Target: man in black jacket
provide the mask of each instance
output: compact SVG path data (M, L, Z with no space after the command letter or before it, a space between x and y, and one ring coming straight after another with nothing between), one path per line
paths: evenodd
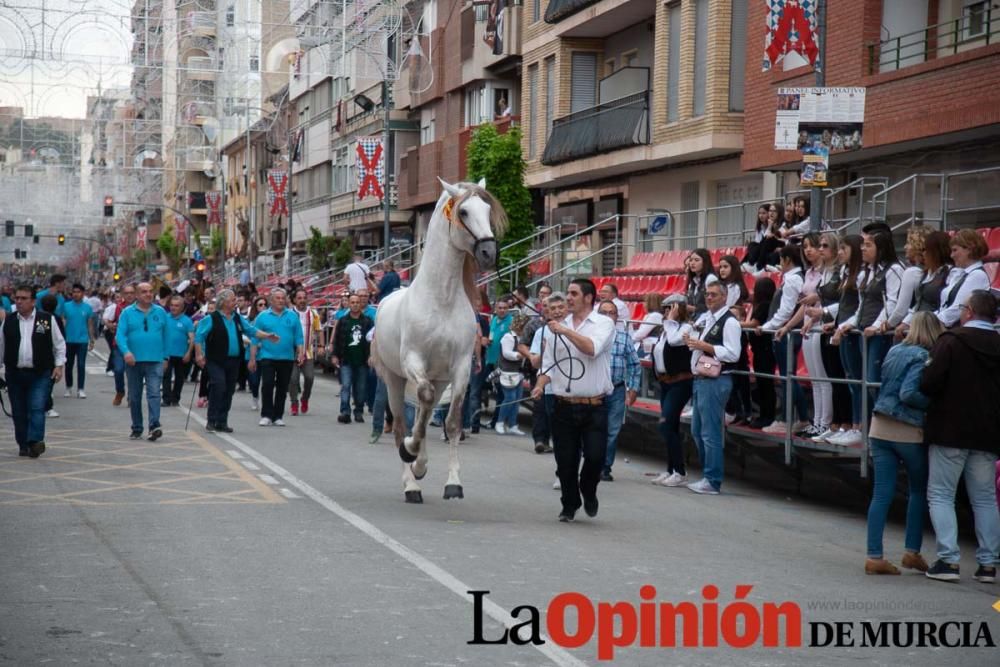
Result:
M928 577L945 581L958 581L960 555L954 502L959 479L964 477L970 502L974 511L976 535L979 542L976 557L979 566L974 576L978 582L993 583L996 577L996 563L1000 549L1000 524L995 485L996 465L1000 449L1000 336L993 327L997 317L997 300L986 290L975 290L961 307L961 327L943 334L931 352L929 362L922 375L921 390L931 398L925 421L924 438L929 447L928 505L938 544L938 559L926 573Z
M362 424L365 399L367 395L368 365L370 350L370 343L367 336L375 322L362 312L365 305L358 294L352 294L349 299L349 312L338 321L332 351L332 363L340 368L341 386L340 423L350 423L350 401L353 392L354 402L354 421Z

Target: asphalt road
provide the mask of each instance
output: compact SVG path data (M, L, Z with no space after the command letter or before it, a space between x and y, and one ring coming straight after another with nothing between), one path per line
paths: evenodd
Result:
M780 625L778 647L764 647L762 638L745 648L661 647L659 607L647 602L636 640L614 650L614 665L998 665L997 648L863 647L861 621L971 622L973 638L984 621L995 643L1000 641L999 586L975 583L972 544L963 544L963 582L952 586L910 572L898 577L864 576L865 516L835 503L803 502L759 481L726 481L723 496L707 497L648 484L658 460L620 451L614 482L600 484L600 515L560 525L552 455L535 455L529 439L482 433L460 445L464 500L442 500L448 450L434 428L422 506L403 503L400 462L388 435L369 445L370 424L337 425L336 382L318 379L308 416L286 417L287 428L259 428L247 393L235 395L231 437L204 432L204 410L195 409L186 433L187 408L164 408L164 439L156 443L128 441L128 408L111 406L113 387L99 360L92 357L85 400L55 396L61 418L49 420L48 450L38 461L18 457L10 431L0 437L0 658L9 664L212 665L595 665L615 634L629 633L628 611L646 599L662 602L692 602L700 622L692 640L706 644L716 615L727 637L748 631L748 622L727 623L738 585L752 586L744 601L759 612L768 603L795 602L801 614L802 647L786 647L792 636ZM561 647L549 636L546 609L560 594L573 592L589 604L624 601L617 621L603 608L604 642L584 631L578 648ZM472 644L476 615L471 590L488 591L482 614L482 639L498 640L506 623L530 620L522 604L539 608L541 644ZM810 647L812 623L853 622L854 647ZM902 551L902 526L892 523L886 533L886 551L897 563ZM578 634L577 611L565 614L567 640ZM718 587L718 613L706 601L708 584ZM929 526L923 554L932 561L935 548Z

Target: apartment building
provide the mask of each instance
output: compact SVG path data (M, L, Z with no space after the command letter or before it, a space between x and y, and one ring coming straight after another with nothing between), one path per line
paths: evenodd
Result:
M523 53L521 92L527 184L545 193L545 223L559 225L563 237L616 214L627 215L619 238L615 223L604 224L579 241L580 251L596 252L618 240L630 250L637 242L646 249L734 243L745 223L738 209L706 212L696 211L761 197L775 185L762 174L742 174L739 156L743 148L744 96L748 0L677 0L669 3L644 0L526 0L522 17ZM665 210L677 213L672 224L653 236L648 229L652 216ZM609 272L622 252L594 256L594 273Z
M407 110L411 121L419 130L416 134L402 135L397 144L400 157L398 178L400 207L412 210L415 238L422 237L441 190L437 177L454 182L466 179L466 150L474 129L481 124L493 122L501 133L521 122L523 109L521 87L521 39L523 6L518 2L450 3L434 0L416 0L405 5L411 15L419 18L414 44L409 44L402 75L396 86L397 106Z
M940 219L943 199L941 173L996 166L1000 145L1000 10L996 2L969 0L861 0L849 3L827 2L826 26L825 87L864 87L865 99L860 148L830 153L830 186L843 186L860 178L880 178L892 184L915 173L929 174L893 191L886 205L888 217ZM775 150L775 123L779 88L815 86L812 68L799 61L763 72L760 65L763 41L750 40L751 52L746 60L746 144L741 163L745 169L776 171L794 185L800 165L797 150ZM969 224L995 220L995 213L981 207L1000 204L995 193L1000 191L1000 172L970 175L945 194L951 208L967 210L952 223ZM751 26L765 26L767 8L764 3L752 3L748 18ZM849 211L866 203L853 191L846 191L838 209Z

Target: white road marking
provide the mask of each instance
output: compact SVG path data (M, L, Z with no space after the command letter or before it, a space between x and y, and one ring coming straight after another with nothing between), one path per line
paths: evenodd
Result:
M243 459L244 457L239 451L235 450L227 450L226 452L231 458L236 459Z
M290 485L321 506L353 526L373 540L389 549L471 605L472 601L467 592L474 589L425 557L396 540L362 517L344 507L259 452L229 434L216 432L216 436L236 447L245 454L270 470ZM539 645L530 644L559 667L587 667L585 663L554 643L547 635L541 634L546 643ZM482 600L484 613L509 629L519 622L504 609L487 597ZM184 407L189 412L191 418L204 426L205 418ZM241 461L246 467L253 465L248 461Z
M261 480L270 485L275 486L279 485L279 481L271 475L267 474L259 474L258 476Z
M243 460L239 462L248 469L254 471L260 470L260 466L252 462Z
M282 495L287 498L292 499L297 499L302 497L299 495L284 487L278 489Z

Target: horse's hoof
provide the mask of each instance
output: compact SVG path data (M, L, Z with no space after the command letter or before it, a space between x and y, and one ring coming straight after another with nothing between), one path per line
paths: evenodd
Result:
M398 452L401 459L404 463L411 463L416 460L417 456L410 454L406 448L404 443L400 443L398 447Z
M414 491L405 491L405 502L413 504L423 504L422 493L419 489Z
M416 480L423 480L427 473L427 467L425 466L422 474L418 475L414 466L412 465L410 466L411 472Z
M443 499L451 499L456 498L460 499L464 498L463 487L457 484L449 484L445 486Z

